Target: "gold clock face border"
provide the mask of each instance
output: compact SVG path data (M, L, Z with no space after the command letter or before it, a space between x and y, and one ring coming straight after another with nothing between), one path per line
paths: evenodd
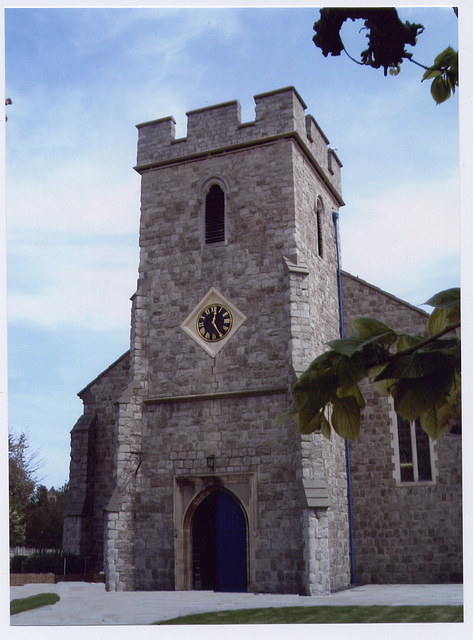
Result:
M224 346L236 333L240 327L246 320L246 316L231 302L221 294L212 286L207 293L192 310L186 319L179 327L211 356L215 357ZM204 310L214 305L222 307L230 313L232 318L232 323L231 327L221 339L207 340L201 334L198 329L198 320Z
M196 319L196 330L202 339L211 343L222 341L231 331L233 326L233 317L231 312L225 305L218 302L214 302L209 304L201 310ZM226 328L226 331L218 337L211 337L207 338L208 330L203 334L201 330L203 327L205 332L205 321L209 314L206 314L205 318L203 317L206 311L212 309L212 307L216 307L223 311L221 315L225 316L225 312L229 317L229 324ZM220 334L220 329L215 325L216 332ZM220 311L216 309L215 314L220 313ZM216 318L214 314L214 323ZM202 320L202 326L199 325Z

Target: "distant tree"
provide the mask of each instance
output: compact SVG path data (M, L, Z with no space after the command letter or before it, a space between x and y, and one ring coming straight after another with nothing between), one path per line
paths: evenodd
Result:
M405 50L406 45L415 46L418 37L424 30L423 25L400 21L396 8L325 8L320 10L320 18L314 25L315 36L313 38L314 44L321 49L325 58L329 55L338 56L343 51L356 63L378 69L382 67L386 76L389 68L390 75L400 74L402 61L407 60L421 67L425 70L422 80L431 80L431 94L437 104L444 102L453 94L459 83L458 76L458 53L450 46L439 54L431 65L424 65L413 59L413 54ZM340 32L344 22L349 19L353 21L361 19L367 32L368 48L361 53L361 60L357 60L348 53L342 40ZM454 9L456 16L459 10Z
M10 432L8 436L9 452L9 511L10 533L10 545L15 546L25 544L25 525L24 520L26 507L34 491L37 481L37 473L43 462L39 458L38 450L32 450L28 435L22 432L18 437Z
M60 550L62 546L63 520L63 513L69 485L65 484L60 490L49 492L44 485L38 485L30 498L25 511L25 539L27 546L33 547L41 551L46 550Z
M297 418L299 432L305 434L317 431L330 438L332 429L344 439L356 440L360 432L361 418L365 403L359 384L362 380L370 381L379 393L392 396L396 413L410 422L420 419L421 427L434 441L446 431L449 421L460 416L461 402L460 289L455 288L439 293L427 302L434 309L428 320L429 337L396 333L394 329L374 318L356 318L353 323L354 332L351 336L330 341L327 345L332 348L315 359L295 384L293 390L294 402L282 419Z

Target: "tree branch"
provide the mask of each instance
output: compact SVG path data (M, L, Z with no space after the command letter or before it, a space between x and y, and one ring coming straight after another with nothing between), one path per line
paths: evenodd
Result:
M394 354L390 354L384 358L377 360L373 366L388 364L410 354L414 353L435 341L445 335L457 329L462 325L460 321L446 327L446 328L439 332L402 351L398 352Z

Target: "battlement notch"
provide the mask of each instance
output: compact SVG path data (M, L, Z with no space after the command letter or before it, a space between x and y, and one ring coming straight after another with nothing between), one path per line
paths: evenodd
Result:
M235 100L194 110L187 112L187 136L179 139L175 138L175 119L171 116L137 125L139 132L137 165L135 169L140 173L169 163L184 162L203 155L222 153L249 145L263 144L279 138L292 137L303 147L306 154L311 157L314 165L338 193L341 187L340 169L342 165L338 159L328 147L329 141L312 116L305 115L306 105L293 86L255 95L255 120L245 123L241 123L241 107L239 101Z

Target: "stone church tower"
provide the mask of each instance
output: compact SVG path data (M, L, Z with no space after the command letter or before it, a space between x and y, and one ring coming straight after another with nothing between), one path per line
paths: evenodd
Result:
M72 431L70 497L65 520L65 551L91 555L98 568L103 560L108 590L155 589L188 589L325 594L350 584L350 559L345 444L339 437L329 441L318 434L300 437L293 422L277 422L291 402L290 390L296 378L339 332L338 273L333 214L342 204L339 160L295 89L291 87L256 96L256 120L242 124L238 101L188 112L187 137L176 140L172 116L139 125L137 171L142 177L139 281L132 303L131 350L83 390L84 414Z

